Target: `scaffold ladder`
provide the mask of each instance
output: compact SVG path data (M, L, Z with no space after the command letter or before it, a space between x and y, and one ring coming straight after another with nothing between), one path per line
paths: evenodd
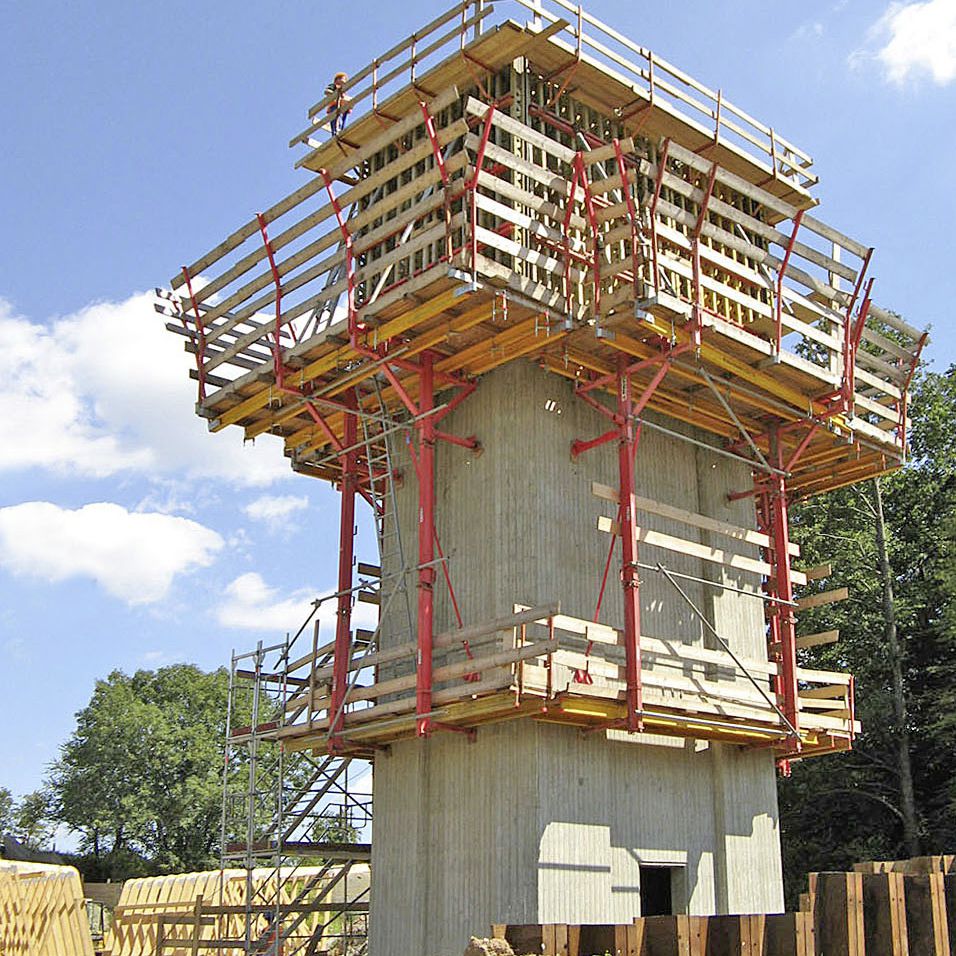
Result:
M373 414L361 417L369 479L369 490L374 506L374 518L381 573L379 595L379 629L383 625L385 616L392 612L395 616L389 618L390 638L395 643L411 639L414 632L414 620L411 595L408 586L409 569L406 562L397 510L396 483L398 479L393 451L393 443L397 436L405 434L404 422L394 416L385 403L380 380L374 375L366 388L374 410Z

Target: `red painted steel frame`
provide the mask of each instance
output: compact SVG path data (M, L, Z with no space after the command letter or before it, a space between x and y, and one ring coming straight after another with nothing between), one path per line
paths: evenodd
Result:
M275 289L275 319L272 348L274 372L277 387L281 390L284 386L284 368L281 351L281 314L282 292L281 279L274 256L274 251L268 236L266 222L262 213L256 213L261 235L268 259ZM290 332L295 332L290 324Z
M636 510L634 488L634 459L641 429L635 427L630 378L625 372L626 360L623 356L619 360L621 372L618 393L618 414L621 419L618 460L619 476L620 529L622 544L622 580L624 607L625 672L627 713L626 728L630 733L643 729L640 644L640 599L638 569ZM667 364L661 367L666 372Z
M787 457L782 440L783 428L776 429L772 436L773 464L779 473L761 477L756 484L758 527L770 537L772 546L765 551L772 570L765 586L770 600L768 604L770 659L779 665L774 685L780 709L799 735L800 717L796 651L796 620L794 614L794 596L791 572L787 476L807 446L818 425L814 424L795 450ZM788 756L798 756L801 748L799 736L791 737L791 747ZM786 756L778 762L784 774L789 774L789 762Z
M794 599L791 575L788 503L785 476L775 474L771 480L771 488L769 504L774 557L773 564L774 590L777 603L771 618L771 633L774 638L780 671L777 679L781 710L795 729L799 730L799 709L797 677L795 621L792 604ZM782 468L783 462L779 457L777 466Z
M337 609L330 705L329 750L334 751L341 747L340 731L343 723L348 680L351 645L352 572L354 553L355 501L359 483L357 441L357 414L347 413L344 418L344 451L340 458L342 467ZM353 389L346 396L346 401L353 410L358 407Z
M430 718L432 693L433 621L433 606L435 570L432 564L434 557L434 512L435 500L434 477L434 451L436 439L434 416L430 414L434 407L434 380L433 357L430 352L424 352L420 359L419 392L419 412L422 416L416 424L419 441L418 470L419 496L418 527L418 581L417 626L416 733L425 737L430 731Z
M638 399L633 398L631 377L635 368L624 355L619 355L617 374L617 405L615 413L587 394L594 382L574 390L577 396L614 422L615 427L592 440L572 442L572 457L613 440L618 440L619 500L619 531L622 541L621 581L623 590L626 703L627 714L622 724L630 733L643 731L640 635L640 584L638 572L638 551L635 494L634 462L641 431L640 424L637 420L670 368L673 352L658 358L637 363L641 368L659 361L660 365ZM605 588L602 581L601 598Z

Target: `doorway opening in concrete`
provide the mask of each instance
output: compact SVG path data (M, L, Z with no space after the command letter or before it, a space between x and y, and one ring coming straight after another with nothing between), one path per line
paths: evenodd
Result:
M682 867L661 865L643 865L639 867L640 883L641 916L671 915L679 911L674 909L675 898L679 895L675 892L675 886L682 878Z

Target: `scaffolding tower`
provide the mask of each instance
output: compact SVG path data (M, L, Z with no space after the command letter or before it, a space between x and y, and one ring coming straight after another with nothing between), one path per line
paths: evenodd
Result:
M318 621L310 628L320 605L318 601L296 635L272 646L259 642L253 651L233 655L230 676L229 716L223 784L222 841L222 871L244 867L247 876L239 938L235 940L240 952L313 955L334 946L342 953L363 954L367 937L371 819L370 767L365 760L313 750L284 747L275 736L297 715L295 699L308 679L296 675L327 665L332 651L320 645ZM312 644L305 663L299 637L311 631ZM206 912L221 916L212 905Z

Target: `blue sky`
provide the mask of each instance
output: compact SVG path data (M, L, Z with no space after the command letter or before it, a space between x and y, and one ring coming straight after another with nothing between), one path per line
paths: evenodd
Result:
M7 40L0 68L5 95L0 102L0 207L4 214L0 280L0 604L0 783L21 794L37 786L97 679L115 668L131 670L185 659L209 668L227 662L230 651L297 626L311 598L334 582L336 500L328 487L289 472L277 441L243 448L235 434L209 435L192 413L194 386L186 379L187 357L153 312L149 291L262 208L303 182L287 144L333 71L356 69L444 8L440 3L407 0L400 4L254 3L215 1L32 3L0 6L0 32ZM951 157L956 153L956 0L912 4L831 0L787 7L755 0L657 5L591 0L590 11L724 94L815 156L823 219L876 248L876 301L903 313L912 325L934 327L928 358L938 370L956 360L956 338L948 309L956 297L951 231L956 205ZM375 558L367 535L359 554Z

